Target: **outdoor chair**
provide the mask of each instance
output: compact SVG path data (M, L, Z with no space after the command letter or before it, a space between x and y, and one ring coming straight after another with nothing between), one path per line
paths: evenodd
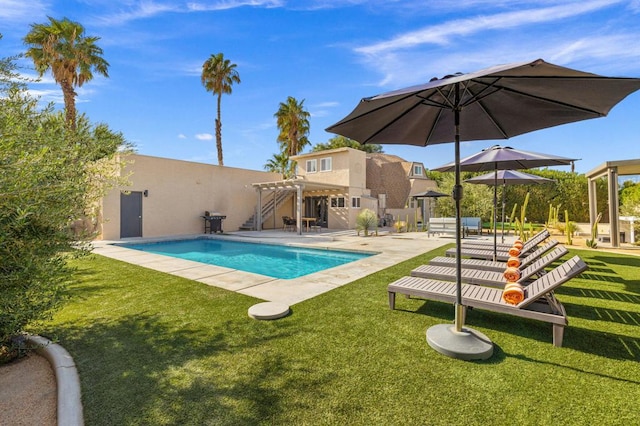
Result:
M524 269L519 269L520 277L517 281L525 286L534 277L541 277L546 271L544 269L569 252L564 246L560 246L532 263ZM503 274L507 266L503 264L502 272L473 269L462 269L461 274L461 281L468 284L481 285L489 286L499 288L503 288L507 280L505 279ZM411 271L411 276L449 281L456 281L456 267L450 267L431 265L423 265L416 268Z
M478 259L493 260L494 254L493 245L484 248L462 247L461 250L461 255L464 256ZM536 249L539 244L549 237L549 233L546 229L533 237L525 242L521 251L522 255L525 255L531 251ZM508 249L497 250L496 256L496 260L503 260L505 261L509 258ZM451 257L456 257L456 247L446 250L445 255Z
M493 241L485 241L469 240L462 243L462 248L476 248L486 250L493 249L494 245ZM527 242L534 241L536 245L543 241L550 236L549 232L546 228L541 231L537 233L527 240L524 243L523 251L526 246L530 251L530 246L527 246ZM498 243L496 246L498 250L507 251L514 245L511 243Z
M463 269L477 269L490 271L503 272L506 266L506 261L497 261L478 259L473 259L463 258L461 261L461 265ZM558 245L558 240L549 240L534 251L519 260L521 260L520 269L526 268L529 264L537 259L549 250ZM429 261L429 265L452 267L456 267L456 258L454 257L437 256Z
M502 299L503 292L501 289L467 284L461 284L462 306L512 315L551 323L553 327L553 345L557 347L562 346L564 329L568 322L566 312L563 305L555 298L554 290L564 283L588 269L587 264L577 255L537 279L524 288L524 299L516 305L510 305ZM406 276L388 285L388 292L390 309L395 309L395 297L397 293L420 298L448 303L455 303L457 284L453 282L435 280L409 276Z
M288 231L288 230L295 231L297 226L296 223L295 219L292 218L288 216L284 216L282 217L283 223L283 230Z

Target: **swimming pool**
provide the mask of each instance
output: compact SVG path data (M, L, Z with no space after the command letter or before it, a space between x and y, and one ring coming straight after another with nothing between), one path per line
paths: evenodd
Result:
M195 239L193 240L179 240L150 243L127 243L118 245L127 248L184 259L245 271L282 279L291 279L338 266L371 256L376 253L352 252L347 251L314 249L271 244L261 244L214 239Z

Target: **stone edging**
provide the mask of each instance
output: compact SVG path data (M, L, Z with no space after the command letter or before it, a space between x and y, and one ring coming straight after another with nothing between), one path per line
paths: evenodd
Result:
M26 337L29 342L37 346L36 352L47 359L51 365L56 378L57 388L57 424L68 426L84 426L83 408L81 402L80 382L75 364L70 354L61 346L52 342L48 339L38 336L30 335Z

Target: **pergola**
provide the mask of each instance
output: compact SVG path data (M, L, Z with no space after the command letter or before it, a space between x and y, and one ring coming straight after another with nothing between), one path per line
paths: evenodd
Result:
M284 180L271 182L253 183L252 186L256 189L258 197L257 204L256 227L258 231L262 231L262 193L265 191L296 191L296 218L297 232L300 236L302 232L302 206L303 192L317 194L326 194L340 192L347 193L348 187L332 184L309 181L302 178L295 178ZM276 210L274 205L274 216Z
M590 224L592 228L598 215L597 209L596 180L601 177L607 176L608 180L607 190L608 194L608 204L610 224L610 240L612 247L620 247L619 220L618 177L628 175L640 175L640 159L633 159L631 160L608 161L586 173L588 181L589 210Z

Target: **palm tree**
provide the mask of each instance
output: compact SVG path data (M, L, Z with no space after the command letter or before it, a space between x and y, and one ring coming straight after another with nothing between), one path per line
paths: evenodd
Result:
M266 164L264 165L264 169L270 172L279 173L282 175L283 179L287 179L293 176L294 172L294 164L290 160L288 154L283 152L279 154L273 154L272 158L268 160Z
M223 166L223 158L221 128L221 100L222 94L232 94L232 83L240 83L240 77L236 69L236 64L231 64L229 60L224 58L222 53L212 54L204 63L202 69L201 81L207 91L211 92L217 96L217 114L215 122L216 141L218 160L218 165Z
M299 102L290 95L285 103L280 103L279 109L274 115L277 119L277 125L280 131L277 140L280 144L282 152L287 154L290 157L298 154L305 147L310 144L307 136L310 130L309 119L310 114L303 107L304 100Z
M326 143L317 143L312 149L313 152L316 152L344 147L347 147L355 149L364 151L368 153L382 153L383 151L382 146L377 144L367 144L363 145L356 141L346 137L339 135L332 138Z
M75 99L77 95L74 89L93 79L93 71L107 77L109 64L102 56L103 50L95 44L101 37L95 37L85 36L85 31L83 26L66 18L59 20L49 17L49 24L31 24L31 31L24 37L24 42L29 47L25 55L33 60L36 69L41 77L50 69L54 79L62 88L65 106L66 121L72 130L76 130L76 114Z

